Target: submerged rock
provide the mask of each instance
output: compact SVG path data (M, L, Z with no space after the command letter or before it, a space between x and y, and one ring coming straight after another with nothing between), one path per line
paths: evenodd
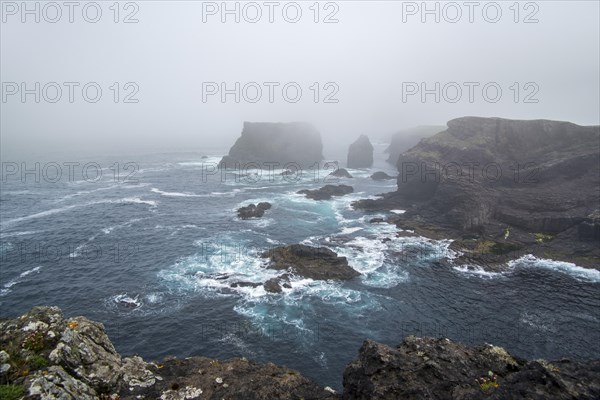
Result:
M288 270L293 273L301 276L317 280L349 280L361 274L348 265L346 257L339 257L336 253L329 249L322 247L314 247L298 244L277 247L262 254L262 258L269 258L268 268L279 270Z
M371 179L378 181L381 180L386 180L395 179L395 177L391 176L386 173L382 171L378 171L371 175Z
M502 348L487 344L473 348L445 339L408 336L400 346L394 348L369 340L365 341L359 352L358 358L347 366L343 377L344 399L474 399L574 399L600 399L600 361L574 362L565 360L549 362L541 360L529 361L511 356Z
M373 153L374 149L370 141L366 135L361 135L357 140L350 145L348 153L347 164L347 168L368 168L372 166L373 162Z
M242 207L238 209L238 217L242 219L259 218L263 216L265 211L272 207L270 203L266 202L261 202L256 205L254 204L250 204L247 206Z
M335 196L342 196L353 192L353 187L348 185L326 185L320 188L312 190L308 189L301 190L296 193L303 194L307 197L316 200L329 200Z

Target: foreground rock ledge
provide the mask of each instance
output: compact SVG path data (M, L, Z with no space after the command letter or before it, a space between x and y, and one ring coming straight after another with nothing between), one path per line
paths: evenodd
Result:
M270 363L260 364L241 358L234 358L223 361L202 357L192 357L184 359L169 358L159 363L149 363L136 356L123 358L117 353L109 339L102 324L91 321L84 317L64 318L60 309L56 307L36 307L19 318L0 322L0 352L2 364L1 383L4 391L11 384L13 389L22 391L22 395L14 398L37 399L85 400L100 399L159 399L163 400L194 399L337 399L337 395L330 388L322 388L304 377L297 371Z
M502 348L487 344L473 348L445 339L408 336L400 346L394 348L369 340L365 341L359 352L358 359L349 364L344 372L343 381L344 390L343 399L444 399L452 400L483 399L528 399L532 400L553 399L600 399L600 360L584 362L575 362L564 360L548 362L544 360L529 361L512 356Z
M36 307L21 317L0 322L0 382L3 396L11 387L12 392L22 392L11 398L76 400L137 399L340 399L331 388L322 388L294 370L270 363L260 364L241 358L220 361L203 357L169 358L159 363L149 363L137 356L122 358L115 350L107 336L103 325L83 317L65 318L58 307ZM529 361L511 356L503 348L487 345L471 348L445 339L410 337L396 348L366 340L361 348L357 359L347 366L343 376L343 399L578 399L600 399L600 361L574 362L567 360L548 362L543 360Z

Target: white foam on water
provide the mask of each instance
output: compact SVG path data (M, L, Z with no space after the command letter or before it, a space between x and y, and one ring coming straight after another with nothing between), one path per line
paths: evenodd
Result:
M42 232L40 231L16 231L18 232L13 232L9 233L1 232L0 234L0 238L5 238L9 237L22 236L36 234Z
M392 210L390 210L391 213L398 214L403 214L407 211L406 210L396 209Z
M522 257L516 260L509 261L507 265L511 268L537 268L546 269L566 274L571 277L578 280L599 283L600 281L600 271L593 269L580 267L573 263L539 258L538 258L530 254Z
M454 266L453 269L454 270L469 277L477 277L483 279L490 279L499 278L505 276L505 272L495 272L487 271L480 266L474 265L461 265L459 266Z
M0 291L0 296L4 296L8 294L11 290L12 287L20 283L22 283L27 276L33 273L37 273L41 270L42 266L38 266L36 267L25 271L20 274L19 275L19 276L12 280L6 283Z
M155 193L162 195L160 196L173 197L206 197L210 195L201 195L193 193L183 192L169 192L160 190L157 188L151 188L151 191Z
M340 233L344 235L352 234L353 233L364 229L361 227L345 227L341 229Z
M129 198L115 199L106 199L71 205L43 211L36 213L3 221L0 226L7 227L22 222L45 217L75 209L87 207L100 204L142 204L149 205L153 210L159 202L151 200L144 200L138 197L127 197Z

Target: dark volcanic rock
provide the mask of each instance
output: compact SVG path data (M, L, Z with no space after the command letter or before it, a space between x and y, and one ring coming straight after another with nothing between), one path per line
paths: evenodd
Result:
M373 162L373 151L374 149L367 136L361 135L355 142L350 145L348 153L347 164L347 168L368 168L372 166Z
M414 147L400 156L398 162L398 191L384 196L379 200L367 200L354 203L356 208L378 211L400 208L408 211L398 219L397 225L402 228L427 224L446 231L446 236L459 239L470 237L475 240L465 244L464 250L471 253L484 252L484 258L489 260L489 249L504 257L503 261L530 253L540 257L569 261L583 266L600 267L600 237L597 232L598 223L591 217L599 208L598 188L600 184L600 126L585 127L566 122L541 120L523 121L494 118L465 117L449 121L447 130L422 140Z
M386 180L395 179L395 177L391 176L386 173L382 171L378 171L371 175L371 179L378 181L381 180Z
M600 361L574 362L563 360L554 362L525 360L513 357L502 348L489 345L471 348L447 339L421 338L409 335L397 349L368 340L361 346L358 359L347 366L343 376L344 399L446 399L450 400L505 399L600 399Z
M241 136L231 148L228 155L221 160L220 167L236 168L236 163L242 168L248 167L255 163L255 167L274 168L293 168L285 164L295 163L294 170L298 167L305 169L323 159L322 152L322 143L320 134L311 124L299 122L287 123L259 123L245 122ZM278 163L278 165L271 164L268 166L264 163Z
M326 185L318 189L313 190L307 189L301 190L296 193L303 194L307 197L316 200L328 200L335 196L342 196L353 192L353 187L348 185Z
M280 270L290 270L294 273L305 277L317 280L347 280L360 275L359 273L349 266L345 257L340 257L334 252L326 248L320 247L314 247L298 244L294 244L275 248L263 253L262 257L270 259L268 266L270 268Z
M330 176L339 177L349 178L353 178L353 177L346 169L342 168L339 168L337 169L328 175Z
M383 223L385 222L384 218L378 217L377 218L373 218L368 221L371 223Z
M263 216L265 211L271 208L271 204L267 202L261 202L256 205L254 204L250 204L247 206L242 207L238 209L238 217L242 219L259 218Z
M266 281L263 286L266 291L272 293L280 293L282 292L282 288L280 284L279 279L275 278L273 278Z

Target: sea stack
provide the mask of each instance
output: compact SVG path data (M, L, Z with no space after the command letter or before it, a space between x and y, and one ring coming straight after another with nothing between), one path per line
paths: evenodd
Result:
M373 151L374 149L370 141L366 135L361 135L355 142L350 145L348 153L347 164L347 168L368 168L372 166L373 162Z
M277 123L244 122L242 133L230 150L228 155L224 156L220 163L220 167L231 168L291 168L295 169L300 168L305 169L323 160L322 152L323 148L320 134L313 125L305 122Z

